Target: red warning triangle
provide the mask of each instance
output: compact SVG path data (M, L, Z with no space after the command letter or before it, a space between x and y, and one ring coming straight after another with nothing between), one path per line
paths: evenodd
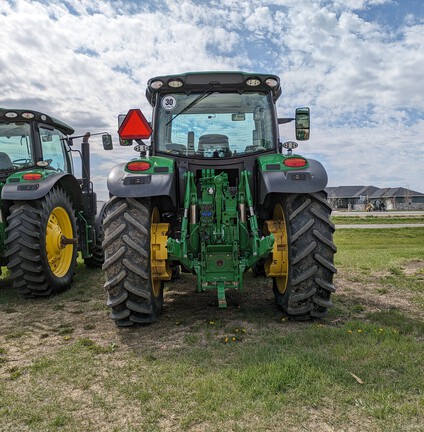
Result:
M138 139L145 139L149 138L153 130L144 116L140 109L130 109L127 114L124 120L119 128L118 133L121 139L125 140Z

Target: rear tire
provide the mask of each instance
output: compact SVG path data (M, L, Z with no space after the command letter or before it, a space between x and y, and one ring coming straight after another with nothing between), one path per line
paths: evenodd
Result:
M104 287L108 294L107 304L112 310L110 316L118 327L127 327L138 323L142 324L156 322L163 306L163 281L152 283L151 272L150 249L150 230L154 215L158 214L157 209L148 198L139 201L133 198L123 198L113 197L106 205L104 224L104 236L103 247L106 258L102 268L105 272L106 280Z
M332 304L330 297L335 290L333 283L333 277L336 272L334 265L334 255L337 249L333 242L334 226L330 219L331 209L326 199L327 194L323 191L312 194L277 195L272 202L272 209L277 205L282 205L287 230L289 270L288 281L285 290L278 286L274 277L273 288L276 303L288 316L302 320L317 318L324 318Z
M22 295L28 297L34 296L41 297L49 296L56 292L62 291L70 287L76 267L77 249L77 227L75 213L70 199L62 189L55 188L40 200L23 202L17 202L11 206L6 230L7 238L5 242L7 250L8 265L13 283L13 287ZM63 238L74 240L72 244L63 244Z

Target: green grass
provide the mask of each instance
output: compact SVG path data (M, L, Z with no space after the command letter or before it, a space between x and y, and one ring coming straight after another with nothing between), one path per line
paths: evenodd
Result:
M384 214L384 216L375 216L371 215L361 216L332 216L332 222L335 224L344 224L342 225L351 224L424 224L424 217L420 215L421 216L390 216L390 214Z
M282 319L270 301L260 303L261 309L247 310L243 307L226 311L211 308L196 314L189 308L180 315L173 313L178 297L167 303L160 322L150 326L117 330L107 316L101 272L78 267L73 289L51 299L23 301L16 297L9 285L0 285L0 430L61 431L107 430L112 431L297 431L302 430L421 431L424 423L424 327L422 309L424 294L424 228L383 230L338 230L334 236L338 249L336 260L339 273L335 281L339 291L333 297L334 307L325 321L296 323ZM244 295L254 295L256 287L252 285ZM16 311L4 314L5 309Z
M100 349L90 342L79 340L49 356L42 357L26 368L5 393L5 405L0 406L0 418L17 421L36 430L59 430L61 426L73 430L84 430L95 427L96 418L82 420L69 414L83 412L88 402L92 413L101 413L105 420L116 424L128 409L144 426L144 430L163 430L163 421L168 418L172 426L169 430L190 430L200 424L207 430L280 430L281 410L286 412L285 423L295 431L297 414L308 423L311 419L309 410L326 413L330 405L336 413L319 415L318 420L342 428L353 420L361 431L361 417L376 430L401 430L404 425L413 425L423 416L424 402L424 376L422 368L423 347L411 336L395 326L370 323L348 322L341 327L321 326L306 324L284 335L284 328L268 330L257 340L249 339L242 343L225 345L216 341L201 347L187 346L158 353L144 347L133 351ZM30 383L17 396L10 388L17 385L17 381ZM352 374L360 378L364 384L359 384Z
M336 256L336 265L345 269L372 272L378 272L391 268L401 266L405 261L412 260L424 260L424 228L408 228L384 230L385 229L361 230L345 230L341 229L336 231L334 239L338 249Z

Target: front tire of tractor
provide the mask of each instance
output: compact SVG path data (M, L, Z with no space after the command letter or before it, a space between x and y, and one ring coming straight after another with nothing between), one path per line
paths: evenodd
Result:
M106 205L104 224L104 236L103 247L105 254L105 261L102 268L105 272L106 280L104 287L108 294L107 304L112 310L110 316L118 327L128 327L137 323L144 324L156 322L163 306L163 282L151 278L151 253L150 249L151 223L158 223L159 208L149 199L137 200L133 198L126 198L113 197Z
M286 230L288 246L288 276L286 284L281 284L275 277L273 281L273 289L276 303L288 316L294 319L305 320L325 317L332 304L330 297L335 290L333 282L333 277L336 272L334 265L334 255L337 249L333 242L334 226L330 219L331 209L326 199L326 193L323 191L318 193L306 194L276 195L272 203L273 214L282 216Z
M14 288L22 295L26 297L45 297L69 288L75 271L77 254L77 227L75 213L70 199L62 189L54 188L40 200L14 203L10 209L10 214L7 219L8 223L6 230L7 237L6 244L8 263Z

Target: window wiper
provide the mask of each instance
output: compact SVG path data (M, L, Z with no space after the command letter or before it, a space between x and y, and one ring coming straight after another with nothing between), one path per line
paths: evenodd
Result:
M197 97L188 105L172 118L167 122L165 126L167 126L181 114L182 114L186 112L198 103L208 97L209 95L213 93L213 89L215 86L215 84L212 84L212 85Z

